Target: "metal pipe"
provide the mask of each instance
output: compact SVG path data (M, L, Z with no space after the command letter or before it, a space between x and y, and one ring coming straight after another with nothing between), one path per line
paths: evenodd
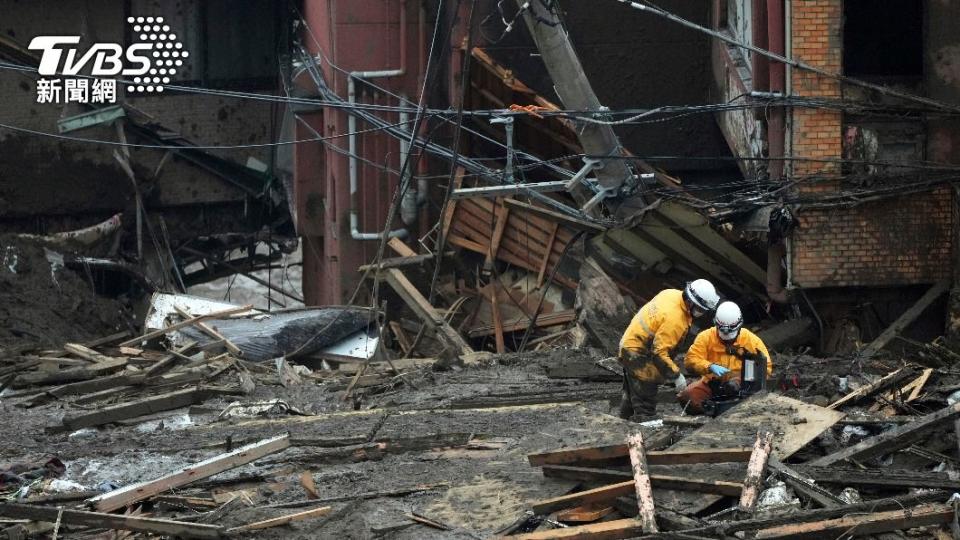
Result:
M403 223L408 226L412 226L416 223L419 197L419 186L415 189L408 188L403 195L400 212ZM400 150L400 161L401 165L407 161L410 150L409 141L403 138L399 138ZM402 126L406 126L409 119L409 112L405 111L400 111L399 116L399 121ZM411 175L411 170L408 168L404 170L404 175L400 181L402 186Z
M357 137L356 133L357 127L356 116L348 113L349 182L350 196L350 225L351 237L356 240L378 240L383 238L383 233L364 233L359 230L358 160L356 156ZM353 71L348 74L348 103L352 105L356 104L356 87L355 78L367 79L402 76L406 74L407 60L407 20L406 16L407 6L407 0L400 0L400 65L399 69L363 71ZM404 238L409 235L405 227L387 232L388 237ZM404 143L401 140L401 148Z

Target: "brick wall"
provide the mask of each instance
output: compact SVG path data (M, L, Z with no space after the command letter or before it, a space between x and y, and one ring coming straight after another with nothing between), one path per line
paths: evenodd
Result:
M916 194L839 209L800 209L791 247L791 278L794 285L810 288L840 286L891 286L932 282L949 276L952 245L952 197L948 187L929 192ZM792 0L792 55L798 59L831 72L842 72L842 0ZM838 159L843 157L843 115L839 111L797 108L792 113L792 155L812 160L793 162L792 169L794 176L834 175L840 172L840 164L815 161L825 159ZM842 88L836 80L798 69L792 69L791 80L794 95L836 98L842 97ZM799 183L798 192L802 195L826 194L840 190L839 182L820 182Z

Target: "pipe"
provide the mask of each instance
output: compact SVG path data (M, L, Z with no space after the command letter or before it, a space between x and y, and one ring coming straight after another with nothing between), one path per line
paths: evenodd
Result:
M356 240L379 240L383 238L383 233L364 233L359 230L358 161L356 156L357 138L356 132L357 128L356 116L348 113L349 184L350 194L350 225L351 237ZM348 74L348 102L351 106L356 103L356 87L355 78L368 79L402 76L406 74L407 62L407 20L406 16L407 6L407 0L400 0L400 65L399 69L363 71L353 71ZM404 227L387 232L387 236L391 238L406 238L409 233Z
M788 303L789 300L787 292L782 283L783 279L783 273L782 268L783 260L786 254L786 248L784 242L779 242L768 247L767 256L767 274L766 291L769 298L774 302L781 304Z

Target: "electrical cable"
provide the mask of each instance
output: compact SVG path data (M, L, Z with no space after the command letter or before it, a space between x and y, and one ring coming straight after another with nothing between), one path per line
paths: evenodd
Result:
M742 48L788 65L848 84L858 86L879 92L886 95L954 112L960 112L960 106L955 105L865 81L816 67L805 62L790 58L735 39L721 32L703 26L648 3L629 0L616 0L640 11L648 12L684 26L703 33L732 45Z

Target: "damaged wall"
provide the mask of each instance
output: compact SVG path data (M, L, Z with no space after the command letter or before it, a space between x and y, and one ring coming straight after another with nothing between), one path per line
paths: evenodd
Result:
M799 223L790 246L792 284L803 287L856 286L890 286L934 282L951 274L953 202L949 188L942 188L876 202L865 202L854 207L817 209L800 207L797 215ZM792 8L792 53L794 57L832 72L843 72L843 2L839 0L793 0ZM792 112L791 144L794 157L828 161L797 161L791 166L794 176L828 176L844 172L836 161L844 158L844 138L845 119L842 111L796 107ZM837 81L794 68L791 75L793 93L805 97L839 98L846 94ZM836 194L841 187L838 181L810 181L799 184L800 195ZM957 9L956 2L929 3L926 17L944 20ZM949 90L941 88L939 98L955 101L960 94L960 81L955 80ZM944 155L957 159L957 148L946 152L928 152L928 159L948 160ZM924 38L944 40L942 32ZM904 158L895 154L877 159Z

